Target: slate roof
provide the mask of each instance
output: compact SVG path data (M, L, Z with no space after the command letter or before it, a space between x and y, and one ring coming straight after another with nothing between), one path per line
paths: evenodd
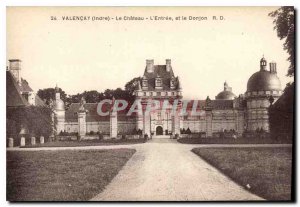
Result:
M88 111L86 115L86 122L95 122L106 121L110 121L110 116L100 116L97 111L97 109L98 103L85 103L84 106L84 108ZM80 103L72 103L69 108L65 113L65 118L66 122L76 122L78 121L78 117L77 113L80 107ZM126 116L127 110L122 111L118 112L118 121L124 121L135 118L135 113L132 114L132 116ZM103 112L109 111L109 105L103 105Z
M15 79L11 73L12 72L6 71L6 94L7 106L11 107L28 106L30 105L26 99L22 96L22 93L31 92L33 91L26 80L22 79L21 80L21 85L18 84L15 80ZM42 101L38 95L35 95L35 105L38 106L45 106L45 104L43 100Z
M19 107L28 106L29 104L21 94L19 86L12 75L9 71L6 71L6 105L9 107Z
M221 100L231 100L235 98L237 96L231 91L223 91L219 93L216 97L216 99Z
M85 102L84 107L88 111L86 115L86 121L89 122L93 122L108 121L110 120L110 116L101 116L97 113L97 109L98 103L86 103ZM65 118L66 122L76 122L78 121L78 117L77 113L79 109L80 105L80 103L72 103L69 108L66 112L65 114ZM224 110L233 109L233 100L211 100L212 106L214 110ZM118 121L122 121L135 120L136 116L135 112L130 116L126 116L128 109L117 113L119 114L118 115ZM205 106L205 100L198 100L197 109L197 111L204 110ZM191 100L187 106L187 111L191 111L193 106L193 100ZM108 105L104 106L103 111L105 112L109 110L109 106Z
M233 100L211 100L211 104L213 109L216 110L220 110L233 109ZM198 101L197 108L197 110L204 110L205 108L205 106L206 100L191 100L187 106L187 110L192 110L193 105L194 101Z
M212 105L213 109L219 109L217 110L228 109L233 109L233 100L212 100Z
M270 71L260 70L252 75L249 79L247 85L247 92L258 91L273 91L273 90L277 91L281 91L281 83L276 73L271 73Z
M32 92L33 91L26 80L25 79L21 79L21 85L19 85L20 91L23 92Z
M35 97L35 102L36 106L46 106L46 105L42 99L36 94Z
M155 78L157 78L159 76L162 80L162 86L163 90L171 90L170 87L170 81L173 76L174 78L174 74L172 69L170 69L169 73L166 69L166 65L154 65L154 70L152 73L148 73L146 67L144 74L144 78L145 76L148 80L148 90L155 90ZM176 85L175 89L177 89L178 85L178 80L179 79L175 78Z

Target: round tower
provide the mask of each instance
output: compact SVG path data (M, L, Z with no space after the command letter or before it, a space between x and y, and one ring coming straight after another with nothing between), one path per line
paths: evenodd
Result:
M219 93L215 98L217 99L215 100L232 100L237 97L236 96L232 91L232 88L230 87L229 86L227 82L225 80L224 85L224 90Z
M280 80L277 75L276 66L274 62L270 63L270 70L267 70L267 60L263 57L260 61L260 70L252 75L249 79L247 85L247 91L245 94L247 105L247 131L251 131L262 130L269 132L269 118L268 109L270 105L270 99L275 101L279 98L282 93Z

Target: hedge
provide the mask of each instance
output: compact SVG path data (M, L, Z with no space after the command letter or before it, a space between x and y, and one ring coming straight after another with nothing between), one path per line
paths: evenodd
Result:
M48 137L51 135L52 129L52 122L51 113L52 113L51 109L47 107L37 106L30 106L26 107L12 108L7 108L6 123L6 129L7 137L19 138L18 137L22 126L26 129L28 135L37 137L41 136Z

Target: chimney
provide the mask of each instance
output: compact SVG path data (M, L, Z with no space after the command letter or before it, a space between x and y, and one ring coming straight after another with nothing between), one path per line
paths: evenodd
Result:
M21 84L21 60L17 59L10 59L9 62L9 69L7 70L11 71L11 72L15 79L18 84Z
M153 73L154 71L154 60L152 59L147 59L146 62L146 69L147 73Z
M166 59L166 71L169 72L170 72L172 68L171 63L171 59Z
M273 62L269 63L270 67L270 73L275 73L276 74L277 73L276 62Z

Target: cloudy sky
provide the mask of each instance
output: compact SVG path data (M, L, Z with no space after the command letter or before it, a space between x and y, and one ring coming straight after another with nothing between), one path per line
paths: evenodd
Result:
M253 73L259 70L259 61L263 54L267 60L277 62L278 75L281 80L283 88L292 79L285 76L289 64L286 60L288 56L282 48L283 42L279 40L273 28L272 20L267 14L277 8L271 7L188 7L178 8L172 7L156 8L152 7L146 8L140 7L124 8L82 7L62 8L54 7L8 7L7 12L7 59L22 59L22 77L28 81L34 90L51 87L57 84L70 95L87 90L97 90L101 92L108 88L124 87L126 83L135 77L143 75L146 59L154 59L155 64L164 64L166 59L171 59L175 75L180 77L183 89L184 98L204 99L208 95L213 98L223 89L225 79L233 89L233 92L237 95L245 92L248 79ZM152 21L148 20L140 21L66 21L62 20L62 16L95 16L99 17L104 16L116 17L133 16L148 18L155 16L172 16L174 21ZM208 17L208 21L175 21L178 16ZM212 16L222 16L226 19L222 21L213 21ZM51 16L56 16L56 21L51 20Z

